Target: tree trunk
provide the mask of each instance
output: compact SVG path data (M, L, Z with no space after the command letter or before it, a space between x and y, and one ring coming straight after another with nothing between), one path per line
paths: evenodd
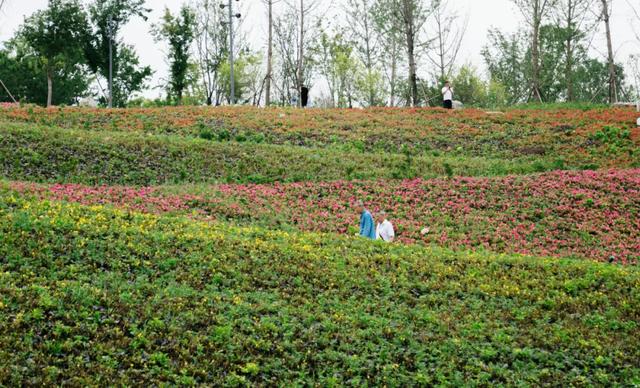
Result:
M439 16L437 20L438 30L438 40L439 54L440 64L439 62L440 70L440 81L442 82L446 81L445 68L445 50L444 46L443 37L442 24Z
M566 98L568 102L573 102L573 93L573 44L572 46L574 34L573 21L574 4L572 0L568 0L567 8L567 12L566 27L568 31L565 50L566 60L565 73L566 91L567 95Z
M540 90L539 77L539 33L541 21L541 13L539 0L535 0L534 4L533 21L532 53L532 96L538 100L538 102L542 102Z
M409 0L404 0L404 17L407 48L409 67L410 98L411 102L411 106L416 106L418 97L417 92L417 86L416 67L414 49L415 51L415 35L413 29L413 8Z
M52 77L53 79L52 71L50 67L47 67L47 107L51 107L52 105L52 96L53 82Z
M304 38L304 0L300 0L300 31L299 52L299 56L297 73L298 83L297 87L298 91L298 106L301 107L302 105L302 100L303 74L303 56L304 52L303 48Z
M566 80L567 96L567 101L571 103L574 99L573 76L573 54L572 39L567 39L566 61L565 76Z
M390 91L390 105L391 107L395 106L396 81L397 73L397 43L394 37L392 45L392 57L391 68Z
M273 25L272 10L273 0L268 0L268 38L267 61L267 69L265 89L265 106L269 106L271 102L271 91L272 69L272 63L273 51L272 44L273 40L272 36L273 30Z
M368 81L369 95L369 106L375 105L375 94L374 85L372 84L373 74L373 62L372 58L370 38L369 25L369 18L368 13L364 15L365 19L364 21L365 33L366 57L367 62L366 65L368 78L367 83ZM365 9L365 13L369 11Z
M607 45L608 51L609 82L609 102L613 103L617 102L616 77L615 69L614 56L612 45L612 41L610 27L610 18L607 0L602 0L602 15L606 30Z

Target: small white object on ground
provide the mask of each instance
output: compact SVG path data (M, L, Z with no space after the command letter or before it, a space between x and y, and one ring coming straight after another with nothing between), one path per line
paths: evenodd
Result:
M454 100L452 103L453 110L454 109L463 109L464 107L463 103L457 100Z
M423 235L425 235L429 233L430 229L429 227L426 227L422 229L420 233Z

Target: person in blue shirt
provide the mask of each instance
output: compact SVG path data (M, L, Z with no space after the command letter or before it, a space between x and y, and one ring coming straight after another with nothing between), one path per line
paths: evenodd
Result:
M362 211L360 219L360 230L359 235L370 239L375 240L376 238L376 229L374 220L372 214L367 209L362 201L358 201L358 205L362 208Z

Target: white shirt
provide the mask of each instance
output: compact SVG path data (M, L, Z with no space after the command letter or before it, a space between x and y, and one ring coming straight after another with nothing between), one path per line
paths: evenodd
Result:
M448 100L452 100L453 98L453 89L445 86L442 90L443 98L443 100L447 101Z
M385 219L382 223L378 223L377 225L376 232L376 237L377 239L381 239L385 241L390 241L390 239L394 237L394 230L393 226L389 221Z

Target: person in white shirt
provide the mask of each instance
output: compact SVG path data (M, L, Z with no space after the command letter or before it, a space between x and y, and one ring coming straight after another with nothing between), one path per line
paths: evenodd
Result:
M393 242L395 235L393 226L390 221L387 220L385 211L379 211L379 219L383 219L383 221L377 224L376 233L376 238L381 239L386 242Z
M443 100L443 107L446 109L452 109L453 107L453 89L450 85L449 81L446 81L444 86L442 90Z

